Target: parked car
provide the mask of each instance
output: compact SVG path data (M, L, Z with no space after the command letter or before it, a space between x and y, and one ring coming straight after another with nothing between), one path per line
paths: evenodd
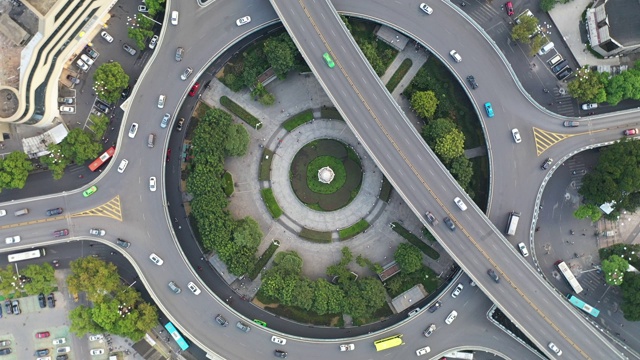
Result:
M112 36L105 31L102 31L101 33L101 37L107 41L107 42L112 43L114 39L113 38Z
M38 296L38 300L40 308L46 308L46 302L45 295L42 293L41 292Z
M566 68L556 75L557 79L559 80L563 80L571 75L573 71L570 67L566 67Z
M60 106L59 110L61 111L59 112L70 113L75 113L75 107L73 106Z
M123 46L122 46L124 50L132 56L135 56L137 52L136 50L132 48L129 44L125 43L124 42Z
M54 308L55 306L55 300L54 295L55 294L51 293L47 296L47 306L50 308Z
M120 238L117 238L116 244L121 247L124 248L129 248L131 245L131 243L127 241Z
M200 83L196 82L192 87L190 91L189 92L189 96L191 97L195 96L200 87Z
M71 83L76 85L80 83L80 80L77 78L69 74L66 78L71 82Z
M95 50L88 45L86 46L85 47L85 51L87 55L95 61L99 55Z
M426 3L421 3L419 6L420 9L427 14L430 15L433 13L433 9L429 7Z
M51 216L58 215L63 213L63 209L60 207L56 208L50 209L46 211L47 216Z
M0 355L6 355L11 354L12 351L11 348L2 348L4 349L0 349Z
M108 105L100 101L95 101L94 105L96 109L105 114L108 114L110 109Z
M12 313L12 308L11 301L7 299L4 304L5 306L5 312L8 314L6 315L11 315Z
M37 332L35 336L37 339L48 338L50 336L50 332L46 331L42 331L44 332Z
M107 233L106 232L104 229L95 228L93 228L89 230L89 232L91 235L98 236L102 237L103 236Z
M101 334L98 334L94 335L90 335L89 337L89 341L98 341L104 339L104 336Z
M250 21L251 23L251 17L249 16L245 16L236 20L236 24L237 26L241 26L249 23Z
M79 58L76 62L76 64L81 71L87 72L89 70L89 66L80 59Z
M80 56L81 60L89 66L92 66L94 62L94 60L85 54L81 54Z
M138 11L142 13L147 13L148 11L147 7L146 6L141 4L142 5L138 5Z
M0 347L10 346L11 345L11 341L9 340L1 340L0 343Z
M66 343L66 339L64 338L57 338L59 339L54 339L52 342L53 345L60 345Z
M49 354L49 349L39 349L35 351L34 356L45 356Z
M582 110L590 110L595 109L599 106L598 105L597 103L585 103L581 105Z
M431 313L433 313L439 309L442 305L443 304L439 301L429 307L428 311Z
M71 348L69 347L59 347L61 348L57 348L56 351L57 354L63 354L67 353L71 351Z
M157 44L159 38L158 35L153 35L153 36L150 41L148 46L149 46L150 49L154 49Z
M58 102L60 103L69 104L67 105L73 104L74 100L74 98L72 97L58 97Z
M124 99L128 98L130 94L131 89L131 85L129 85L124 89L123 90L121 94L121 98Z
M499 283L499 277L495 272L493 269L489 269L488 268L487 273L496 283Z
M228 324L228 322L222 315L218 314L217 316L216 314L215 321L221 326L226 327Z
M184 120L184 118L181 118L177 121L176 126L176 131L181 131L183 126Z
M90 355L94 356L99 355L105 354L104 353L104 349L91 349L90 351Z

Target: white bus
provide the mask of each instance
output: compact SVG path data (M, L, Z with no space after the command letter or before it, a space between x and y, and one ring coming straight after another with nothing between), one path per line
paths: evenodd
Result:
M559 270L570 286L576 294L580 294L583 290L583 289L573 274L571 270L565 262L560 260L555 263Z
M444 355L447 358L451 358L462 359L473 360L473 355L475 355L471 352L464 352L458 351L454 351Z
M517 212L514 211L509 214L509 218L506 231L506 234L511 236L515 235L517 228L519 219L521 214Z
M46 253L44 248L39 248L41 249L36 249L22 252L8 255L8 261L10 262L14 262L31 259L38 258L45 255Z

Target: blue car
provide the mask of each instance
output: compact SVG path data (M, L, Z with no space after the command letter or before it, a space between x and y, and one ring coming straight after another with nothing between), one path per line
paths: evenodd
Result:
M491 118L495 115L494 114L491 103L489 102L488 102L484 104L485 110L489 118Z

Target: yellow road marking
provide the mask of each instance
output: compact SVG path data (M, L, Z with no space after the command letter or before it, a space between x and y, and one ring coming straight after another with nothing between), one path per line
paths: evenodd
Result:
M71 217L97 216L108 217L122 222L122 212L120 200L119 195L118 195L106 203L94 208L80 212L72 214Z

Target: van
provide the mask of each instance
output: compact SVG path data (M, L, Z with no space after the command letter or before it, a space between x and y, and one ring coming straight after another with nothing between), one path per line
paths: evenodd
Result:
M22 209L15 211L14 215L16 216L20 216L25 215L29 213L29 210L27 208L23 208L25 209Z
M538 53L539 55L543 55L546 54L554 48L554 43L552 42L550 42L548 43L542 47Z
M148 144L147 144L149 148L153 148L155 144L155 135L154 133L150 133L148 137Z
M562 56L559 54L557 54L549 60L548 61L549 66L553 67L554 66L558 63L563 60Z
M518 212L512 211L509 215L509 217L506 230L505 229L506 234L511 236L515 235L521 214Z

